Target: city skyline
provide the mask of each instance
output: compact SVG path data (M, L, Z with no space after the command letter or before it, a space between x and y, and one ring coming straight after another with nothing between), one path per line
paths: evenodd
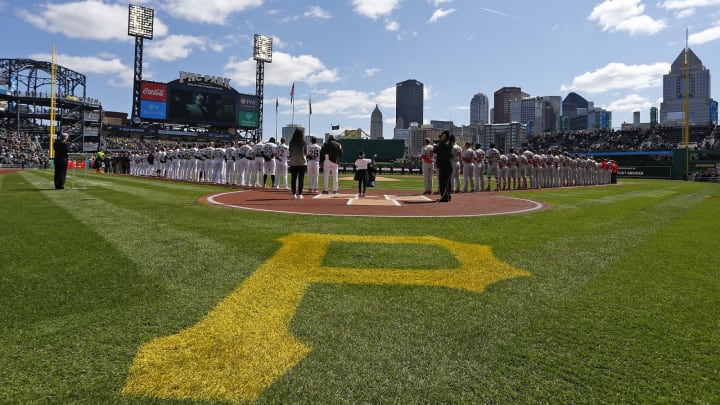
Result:
M145 41L143 79L170 83L183 71L230 78L232 86L241 93L255 94L255 63L252 59L252 36L257 33L273 37L273 62L265 65L264 137L275 135L275 128L290 124L293 111L297 122L307 126L310 117L312 135L321 136L336 124L343 129L370 128L371 114L377 104L384 117L384 138L392 138L395 122L395 84L412 79L424 83L424 121L446 120L462 126L470 124L470 100L480 92L490 97L502 87L518 87L531 96L567 96L572 91L594 102L595 106L612 112L614 128L633 121L633 111L641 112L641 122L649 122L650 107L661 108L663 76L669 73L672 62L685 46L685 29L690 47L711 72L720 64L720 57L713 50L720 36L720 0L670 0L654 3L638 0L600 1L588 4L563 0L552 9L537 2L510 4L499 1L440 0L413 2L394 0L383 2L356 0L334 3L301 4L285 1L239 0L234 2L174 0L143 0L135 3L155 9L154 39ZM132 101L133 39L127 36L127 2L90 0L76 1L27 1L20 4L0 0L0 14L5 20L0 32L7 39L2 57L47 60L54 45L57 63L87 76L88 97L100 99L105 110L130 113ZM290 88L295 83L294 108L290 103ZM307 115L312 96L312 117Z

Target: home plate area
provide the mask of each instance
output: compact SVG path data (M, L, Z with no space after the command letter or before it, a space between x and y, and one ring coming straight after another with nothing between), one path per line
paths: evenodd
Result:
M482 216L525 213L545 209L543 204L531 200L507 196L513 192L481 192L453 194L450 203L437 203L438 194L428 196L416 191L402 191L392 190L392 194L386 194L376 188L368 189L364 198L350 190L341 190L336 194L304 194L305 199L293 199L290 191L270 189L248 189L231 191L205 196L201 200L206 203L239 209L290 214L352 216L401 217L439 217Z

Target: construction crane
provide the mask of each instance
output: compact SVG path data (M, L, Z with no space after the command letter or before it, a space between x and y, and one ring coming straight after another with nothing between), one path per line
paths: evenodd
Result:
M347 129L344 131L344 135L345 139L371 139L370 135L362 129L358 128L359 129L351 130Z

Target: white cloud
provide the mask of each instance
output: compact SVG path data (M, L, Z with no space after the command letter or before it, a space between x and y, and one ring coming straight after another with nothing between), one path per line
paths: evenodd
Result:
M380 17L389 15L400 5L400 0L353 0L352 3L355 9L355 12L359 14L370 18L374 20Z
M364 76L368 77L372 77L373 76L378 72L380 71L379 69L375 68L368 68L364 70Z
M317 113L339 117L345 117L351 119L365 119L369 117L375 106L374 93L355 91L357 90L336 90L328 92L322 100L317 101L313 100L313 114Z
M667 0L659 3L659 7L669 10L682 10L696 8L701 7L716 6L720 6L720 0Z
M96 40L107 40L132 41L127 34L128 16L128 5L114 4L108 4L95 0L86 0L60 4L43 3L39 11L20 10L18 14L24 20L39 29L54 34L61 34L71 38L76 38ZM154 36L163 36L167 34L168 30L164 23L155 16L153 27Z
M263 4L263 0L205 0L201 1L193 0L166 0L162 6L164 10L175 17L194 22L223 25L227 22L227 18L232 14L244 11L248 9L259 7Z
M59 65L77 72L81 72L86 75L95 74L110 76L109 84L120 87L132 87L133 83L134 67L123 64L120 58L116 56L106 54L99 57L74 56L62 54L55 54L55 61ZM52 61L52 55L41 53L32 55L29 57L36 60Z
M430 18L428 22L431 23L437 22L438 20L447 16L455 12L457 10L455 9L437 9Z
M667 26L664 20L656 20L649 16L643 14L645 10L645 5L639 0L606 0L594 7L588 19L592 21L597 21L602 27L604 31L625 31L632 35L639 34L654 34L664 29Z
M506 17L515 19L519 19L518 17L514 16L495 10L482 7L480 7L478 8L489 13L491 13Z
M327 11L318 6L314 6L304 13L304 17L310 18L321 19L328 19L332 18L332 15Z
M611 63L593 72L587 72L574 78L571 85L561 85L561 92L569 91L595 93L601 93L613 90L622 89L630 89L634 90L648 88L658 87L662 85L662 76L668 73L670 68L670 64L663 62L658 62L650 65L626 65L622 63Z
M435 8L445 3L449 3L453 1L454 0L432 0L431 2Z
M646 111L655 105L648 98L635 94L629 94L622 98L614 101L602 107L607 110L615 112L625 112Z
M318 58L308 55L293 56L283 52L273 52L273 62L265 65L265 84L290 87L293 82L304 83L310 86L320 83L329 82L335 82L339 80L337 71L328 69ZM226 76L232 78L234 85L255 87L256 61L250 58L241 60L232 57L224 67Z
M385 29L388 31L399 31L400 27L400 24L396 21L388 21L385 26Z
M695 15L697 8L712 6L720 6L720 0L667 0L658 4L659 7L676 12L676 18L686 18Z
M147 57L166 61L172 61L188 57L193 51L193 47L197 47L202 50L211 49L215 51L222 51L223 47L217 44L211 43L207 38L184 35L171 35L161 40L149 42L143 51Z
M691 16L695 15L695 10L693 9L684 9L686 10L682 10L676 13L676 17L680 19L687 18L691 17Z
M396 100L396 87L392 86L382 90L375 99L376 103L382 107L391 108L395 108ZM392 122L393 124L395 120L393 116Z
M688 43L691 45L695 45L713 41L720 39L720 23L717 23L716 25L703 31L696 33L690 34L688 37Z

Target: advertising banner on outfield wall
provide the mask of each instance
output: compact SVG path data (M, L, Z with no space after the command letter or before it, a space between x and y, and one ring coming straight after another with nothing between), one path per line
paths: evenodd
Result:
M657 179L670 179L672 175L672 166L619 166L618 171L618 177L652 178Z

